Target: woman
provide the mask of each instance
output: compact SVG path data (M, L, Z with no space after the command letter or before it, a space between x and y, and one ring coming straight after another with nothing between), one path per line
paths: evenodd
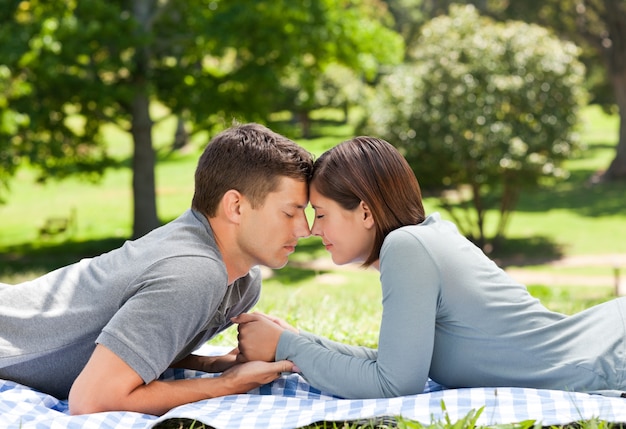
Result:
M293 328L281 320L258 314L245 314L238 317L240 360L290 360L313 386L346 398L394 397L422 392L428 377L447 387L517 386L577 391L602 391L613 394L626 391L625 368L626 363L625 328L626 299L616 299L569 317L548 310L461 234L452 223L442 220L437 212L425 218L418 182L408 164L392 145L377 138L357 137L332 148L316 161L310 189L310 201L316 213L312 233L321 237L335 263L362 262L379 270L382 287L383 309L378 350L339 344Z

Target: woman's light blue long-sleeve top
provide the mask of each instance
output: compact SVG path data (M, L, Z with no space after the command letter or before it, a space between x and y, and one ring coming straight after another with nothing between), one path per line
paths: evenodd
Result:
M391 232L384 241L380 256L383 313L377 350L340 344L303 331L299 335L286 331L281 335L276 352L276 360L289 359L299 367L303 376L315 387L345 398L389 397L421 393L428 377L447 387L474 387L517 386L575 391L626 390L625 370L626 364L625 330L626 299L619 298L570 316L550 311L528 293L526 287L516 282L460 233L455 226L435 213L419 225L407 226Z

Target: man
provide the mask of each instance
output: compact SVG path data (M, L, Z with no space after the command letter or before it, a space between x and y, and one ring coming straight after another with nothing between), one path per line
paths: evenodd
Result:
M292 370L292 364L286 361L273 363L260 362L236 363L237 349L222 357L200 357L191 353L216 334L231 325L231 318L251 308L258 300L262 281L257 264L277 269L285 265L299 238L311 235L303 208L308 204L308 184L313 164L311 155L295 143L258 124L248 124L231 128L217 135L206 147L197 166L192 207L175 220L120 248L91 259L86 259L28 282L17 285L0 285L0 377L28 385L61 398L69 397L70 413L77 414L114 410L126 410L159 415L178 405L208 398L244 392L277 378L280 372ZM224 373L220 377L165 381L157 379L170 366Z

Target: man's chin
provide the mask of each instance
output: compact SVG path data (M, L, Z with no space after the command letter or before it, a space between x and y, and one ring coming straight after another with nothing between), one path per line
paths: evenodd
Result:
M277 261L269 262L265 264L264 265L272 269L280 269L286 266L288 262L288 259L283 260L285 261Z

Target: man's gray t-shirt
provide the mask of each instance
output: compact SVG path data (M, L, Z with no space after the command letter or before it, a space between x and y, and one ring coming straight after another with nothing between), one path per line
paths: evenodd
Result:
M570 316L550 311L457 231L454 225L433 214L421 224L401 228L390 233L383 242L380 260L383 308L378 350L339 344L302 331L301 336L286 330L281 334L275 359L290 359L300 368L304 377L315 387L348 398L387 397L421 393L428 377L448 387L481 387L516 386L577 391L626 390L626 330L624 324L626 298L615 299Z
M127 242L120 248L91 259L87 259L49 273L35 280L16 285L0 285L0 378L13 380L66 399L71 385L99 343L111 350L137 372L146 383L158 378L170 365L186 356L216 334L231 325L230 317L249 310L258 300L261 282L260 271L256 267L247 275L228 286L226 270L207 219L199 212L188 210L178 218L139 239Z

